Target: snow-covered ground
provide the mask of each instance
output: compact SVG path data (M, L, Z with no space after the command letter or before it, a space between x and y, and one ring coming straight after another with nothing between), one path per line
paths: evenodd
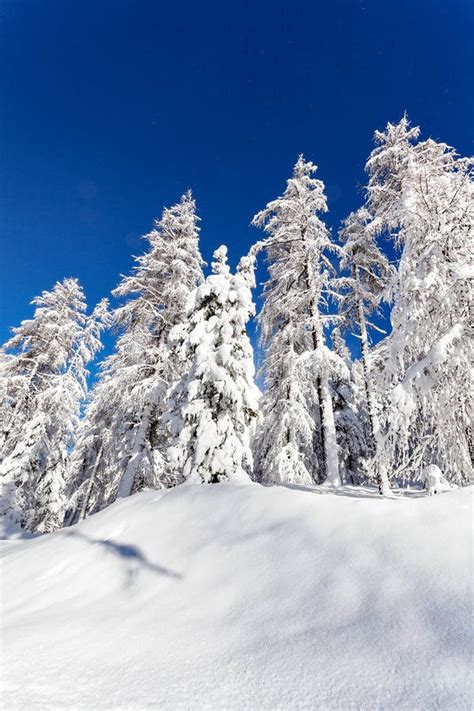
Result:
M416 493L392 500L380 498L369 489L302 490L254 485L187 486L165 492L146 492L121 501L75 527L30 540L5 542L1 548L3 709L19 709L130 709L251 709L364 709L469 709L472 699L470 682L472 549L471 544L472 487L431 497Z

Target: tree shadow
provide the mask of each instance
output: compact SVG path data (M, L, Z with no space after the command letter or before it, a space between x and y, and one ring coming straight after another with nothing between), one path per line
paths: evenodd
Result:
M339 488L321 485L312 487L295 484L281 484L281 486L288 489L302 491L321 496L330 494L333 495L358 499L378 499L382 498L378 493L377 487L371 487L352 485L345 485Z
M322 485L315 485L314 487L295 484L280 484L285 488L307 492L322 496L329 494L337 496L353 498L358 500L365 499L380 500L386 498L389 500L396 499L411 499L424 498L428 496L428 492L421 486L403 487L396 484L391 487L391 496L385 497L380 495L376 486L348 484L339 487L341 488ZM438 494L445 493L440 491Z
M151 562L142 552L138 547L130 544L122 543L117 542L111 539L95 539L77 531L70 530L64 535L75 537L83 540L92 545L98 545L108 552L124 560L127 564L126 572L127 580L126 587L130 587L134 581L140 569L149 571L161 576L172 578L178 580L182 579L182 574L164 566Z

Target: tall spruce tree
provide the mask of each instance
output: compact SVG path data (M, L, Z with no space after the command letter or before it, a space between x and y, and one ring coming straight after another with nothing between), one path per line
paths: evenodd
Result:
M376 243L371 225L371 216L366 208L360 208L356 213L351 213L345 221L339 235L343 245L340 264L341 269L349 271L349 275L344 278L344 289L340 305L343 327L347 329L355 329L361 344L361 354L362 372L369 426L368 450L373 457L376 450L376 443L380 436L380 428L369 360L370 347L368 329L381 330L370 320L373 314L380 311L380 302L387 289L393 274L393 268ZM387 494L389 490L389 483L386 471L376 469L375 473L380 493Z
M76 279L67 279L55 285L51 292L44 292L33 300L36 307L34 317L13 330L14 336L3 346L0 373L3 418L1 475L2 481L2 495L0 510L7 525L19 526L30 531L45 532L58 527L62 524L67 457L77 428L80 412L80 405L86 394L87 365L100 347L100 339L106 303L102 302L89 318L85 315L86 307L83 291Z
M339 251L318 213L328 211L323 182L312 177L317 167L300 156L283 195L270 203L253 218L253 225L263 227L268 236L257 244L254 251L266 251L269 279L264 286L263 307L259 317L262 343L266 350L264 363L265 389L261 404L263 416L256 444L258 477L265 483L297 483L308 484L314 481L324 481L332 485L340 485L338 453L331 388L331 379L347 371L344 361L326 346L325 328L332 320L327 311L328 298L337 297L336 271L328 255Z
M253 350L246 332L246 324L255 311L250 290L254 284L253 257L243 257L234 276L227 265L227 248L222 246L214 252L213 273L195 291L190 299L187 320L173 329L171 337L187 371L171 390L169 409L163 418L171 430L174 439L168 453L178 475L191 483L247 482L252 471L253 465L250 441L257 413L258 390L254 382Z
M424 464L436 463L453 482L464 483L472 478L472 464L469 448L469 434L472 421L472 378L474 357L472 331L469 316L474 294L473 289L474 254L472 249L473 201L472 159L460 158L451 147L430 139L417 143L419 128L410 126L406 115L397 125L388 124L384 132L376 132L375 139L377 144L368 161L368 207L373 216L372 230L377 233L385 231L392 235L401 253L398 269L391 283L393 306L391 315L392 331L387 343L387 357L378 382L383 404L383 434L377 446L377 463L381 470L406 479L420 478Z
M119 333L115 352L105 360L82 425L79 441L71 459L68 522L73 522L109 504L117 497L124 497L145 487L162 487L172 484L164 455L167 443L161 417L168 388L183 373L183 365L169 348L168 337L171 329L185 318L187 298L192 291L203 279L202 264L198 243L199 229L194 200L190 191L183 195L179 203L164 210L154 229L145 236L149 249L136 259L137 265L131 275L124 277L113 295L126 301L114 311L114 325Z

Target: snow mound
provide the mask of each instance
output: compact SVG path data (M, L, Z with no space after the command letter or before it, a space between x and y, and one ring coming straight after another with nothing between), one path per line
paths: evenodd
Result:
M428 498L418 493L395 499L380 499L370 489L315 490L253 485L188 486L162 492L147 492L125 499L74 527L31 540L6 542L2 548L2 628L3 709L64 709L252 709L470 709L471 535L472 487Z

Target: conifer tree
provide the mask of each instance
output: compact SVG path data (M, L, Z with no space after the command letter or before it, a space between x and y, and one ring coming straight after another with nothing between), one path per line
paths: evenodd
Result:
M341 358L327 348L324 329L332 320L327 311L328 298L337 296L336 272L328 255L339 251L318 213L328 211L323 182L312 177L317 167L300 156L284 193L254 217L253 224L264 228L268 236L257 244L254 251L264 250L267 256L269 277L264 288L264 303L259 319L263 345L266 349L264 367L266 388L261 402L263 417L257 440L258 475L265 483L297 483L308 484L315 480L324 481L332 485L340 485L336 435L331 390L331 379L347 370Z
M387 343L387 357L379 381L379 388L383 402L383 435L377 447L378 467L403 478L417 479L426 464L436 464L453 482L464 483L472 478L472 463L469 452L469 430L472 420L472 383L473 343L469 312L473 299L473 253L472 249L473 199L472 160L459 157L453 148L430 139L417 143L419 128L411 127L405 115L397 125L388 124L384 132L376 132L375 139L377 144L368 161L368 207L373 216L372 230L377 233L385 231L392 235L401 254L397 272L391 283L393 306L391 315L392 331Z
M368 328L379 330L370 320L374 312L379 312L379 305L393 274L393 270L387 258L378 247L374 238L374 231L370 229L371 218L367 208L360 208L357 212L351 213L344 223L343 228L339 234L343 244L340 263L341 269L349 271L349 276L344 278L344 290L340 305L340 311L344 327L348 329L355 328L361 344L361 353L362 373L369 424L368 452L375 454L377 440L380 436L380 428L376 408L376 403L369 363L370 344L369 343ZM389 490L389 483L386 472L376 470L376 476L380 494L387 494Z
M231 275L227 260L227 248L222 246L214 252L213 273L195 291L190 299L187 320L173 329L171 337L186 369L184 376L171 388L169 409L164 418L170 427L174 440L169 450L170 459L179 475L191 483L247 482L252 471L252 458L250 440L257 412L258 390L254 383L253 351L246 330L246 323L255 312L250 289L254 285L253 258L243 257L235 275Z
M2 499L0 512L6 517L7 523L40 532L52 530L61 526L68 451L72 444L80 413L80 405L86 393L87 364L94 356L100 346L100 335L106 303L101 303L89 318L85 315L86 305L83 292L76 279L67 279L55 285L51 292L44 292L32 301L36 306L34 317L13 330L14 336L4 345L0 378L2 385L3 414L2 459L0 470L2 481Z
M136 259L137 265L131 275L124 277L113 295L126 301L114 311L114 325L119 335L114 353L105 360L82 426L79 441L71 460L68 521L72 522L111 503L117 496L122 497L146 487L158 488L172 484L164 456L167 444L161 417L168 388L182 373L183 365L169 348L168 337L171 329L185 318L187 300L190 293L203 278L198 242L199 229L194 200L190 191L183 195L179 203L164 210L154 229L145 236L149 249Z
M341 324L339 321L331 332L332 350L344 361L347 370L335 374L331 386L339 459L339 467L342 483L359 484L365 477L365 467L368 454L366 417L360 394L361 390L359 381L357 377L357 370L352 361L350 353L343 336Z

